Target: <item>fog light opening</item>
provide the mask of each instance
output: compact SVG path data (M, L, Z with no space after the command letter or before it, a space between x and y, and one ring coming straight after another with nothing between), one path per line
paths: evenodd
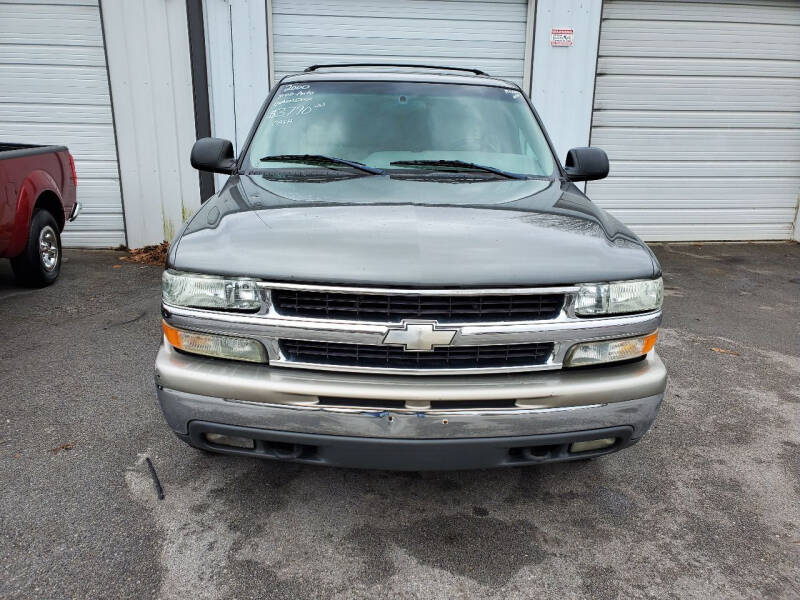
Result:
M255 443L253 439L241 437L224 435L225 434L211 433L210 432L205 434L205 438L209 443L219 445L249 449L255 449Z
M589 440L572 443L569 448L569 452L573 454L599 450L608 448L612 446L616 443L616 438L601 438L599 439Z
M536 446L528 448L528 452L531 458L538 459L544 459L558 451L559 445L543 445L541 446Z

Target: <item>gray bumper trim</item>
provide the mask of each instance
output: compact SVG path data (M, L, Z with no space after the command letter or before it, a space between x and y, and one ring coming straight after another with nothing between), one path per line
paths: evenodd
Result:
M365 399L382 399L412 401L516 400L518 405L528 408L559 408L611 403L642 398L662 394L666 385L666 369L654 351L643 360L630 364L600 368L496 375L451 375L416 377L388 375L345 373L275 368L264 365L206 358L179 353L165 343L158 352L155 368L156 386L191 394L263 403L307 406L317 403L319 396Z
M169 425L176 433L187 434L189 422L194 420L288 432L352 436L370 438L422 439L443 439L533 435L572 432L627 425L634 428L632 437L639 438L646 432L657 415L662 398L662 394L623 402L575 407L494 411L440 411L433 415L421 411L414 414L389 410L378 411L294 406L236 401L160 389L158 395L162 410Z
M584 459L615 452L636 442L631 436L633 428L626 426L557 434L456 439L386 439L286 432L217 424L193 420L189 426L189 434L179 436L196 447L219 453L292 462L353 468L401 470L443 470L527 466L536 464ZM253 447L246 449L213 443L206 436L208 432L254 440ZM577 453L570 452L571 443L602 438L616 438L613 445L602 449Z
M196 420L279 431L315 434L342 435L373 438L428 439L472 438L503 436L519 436L571 432L628 425L634 428L632 437L639 438L645 433L657 415L662 398L662 394L623 402L575 407L490 411L439 411L434 415L422 411L412 414L390 410L383 411L292 406L229 400L163 389L158 390L159 401L167 422L176 433L187 434L189 422Z
M508 375L411 377L350 374L291 370L184 355L163 344L155 364L159 402L167 421L174 432L185 435L192 420L289 432L381 438L429 439L516 436L570 432L627 425L634 427L633 438L641 437L656 417L666 384L666 369L654 352L641 362L606 368ZM378 400L383 399L424 401L517 399L516 409L369 409L321 405L319 396Z

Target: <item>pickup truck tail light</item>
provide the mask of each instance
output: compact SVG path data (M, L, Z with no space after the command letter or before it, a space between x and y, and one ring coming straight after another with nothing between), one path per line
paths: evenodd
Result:
M658 330L652 334L622 339L583 343L575 345L569 352L564 365L568 367L584 366L628 360L640 357L653 350L658 336Z
M268 362L265 348L260 342L251 339L220 335L187 331L175 328L162 321L162 328L168 342L177 349L190 353L219 358L251 362L264 363Z
M68 156L71 172L71 178L74 186L77 187L77 174L74 159L70 152Z

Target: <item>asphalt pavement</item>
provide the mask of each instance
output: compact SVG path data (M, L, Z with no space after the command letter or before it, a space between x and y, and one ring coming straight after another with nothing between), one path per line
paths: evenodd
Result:
M0 598L6 598L582 598L800 598L800 244L675 244L654 246L666 274L665 320L657 348L671 374L666 399L654 428L637 446L595 461L489 471L406 473L330 469L204 454L183 444L167 429L156 403L152 367L159 340L160 268L122 262L118 251L68 251L60 280L52 287L33 291L16 286L6 260L0 262ZM150 459L165 493L158 498L146 460Z

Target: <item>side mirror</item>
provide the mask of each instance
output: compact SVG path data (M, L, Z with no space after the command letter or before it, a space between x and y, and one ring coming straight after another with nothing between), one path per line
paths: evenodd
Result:
M190 160L192 167L201 171L229 174L233 172L236 162L234 156L233 144L228 140L217 138L208 137L197 140L192 148Z
M609 174L609 163L607 155L602 149L593 147L579 147L568 150L565 166L567 177L570 181L583 181L596 180L604 178Z

